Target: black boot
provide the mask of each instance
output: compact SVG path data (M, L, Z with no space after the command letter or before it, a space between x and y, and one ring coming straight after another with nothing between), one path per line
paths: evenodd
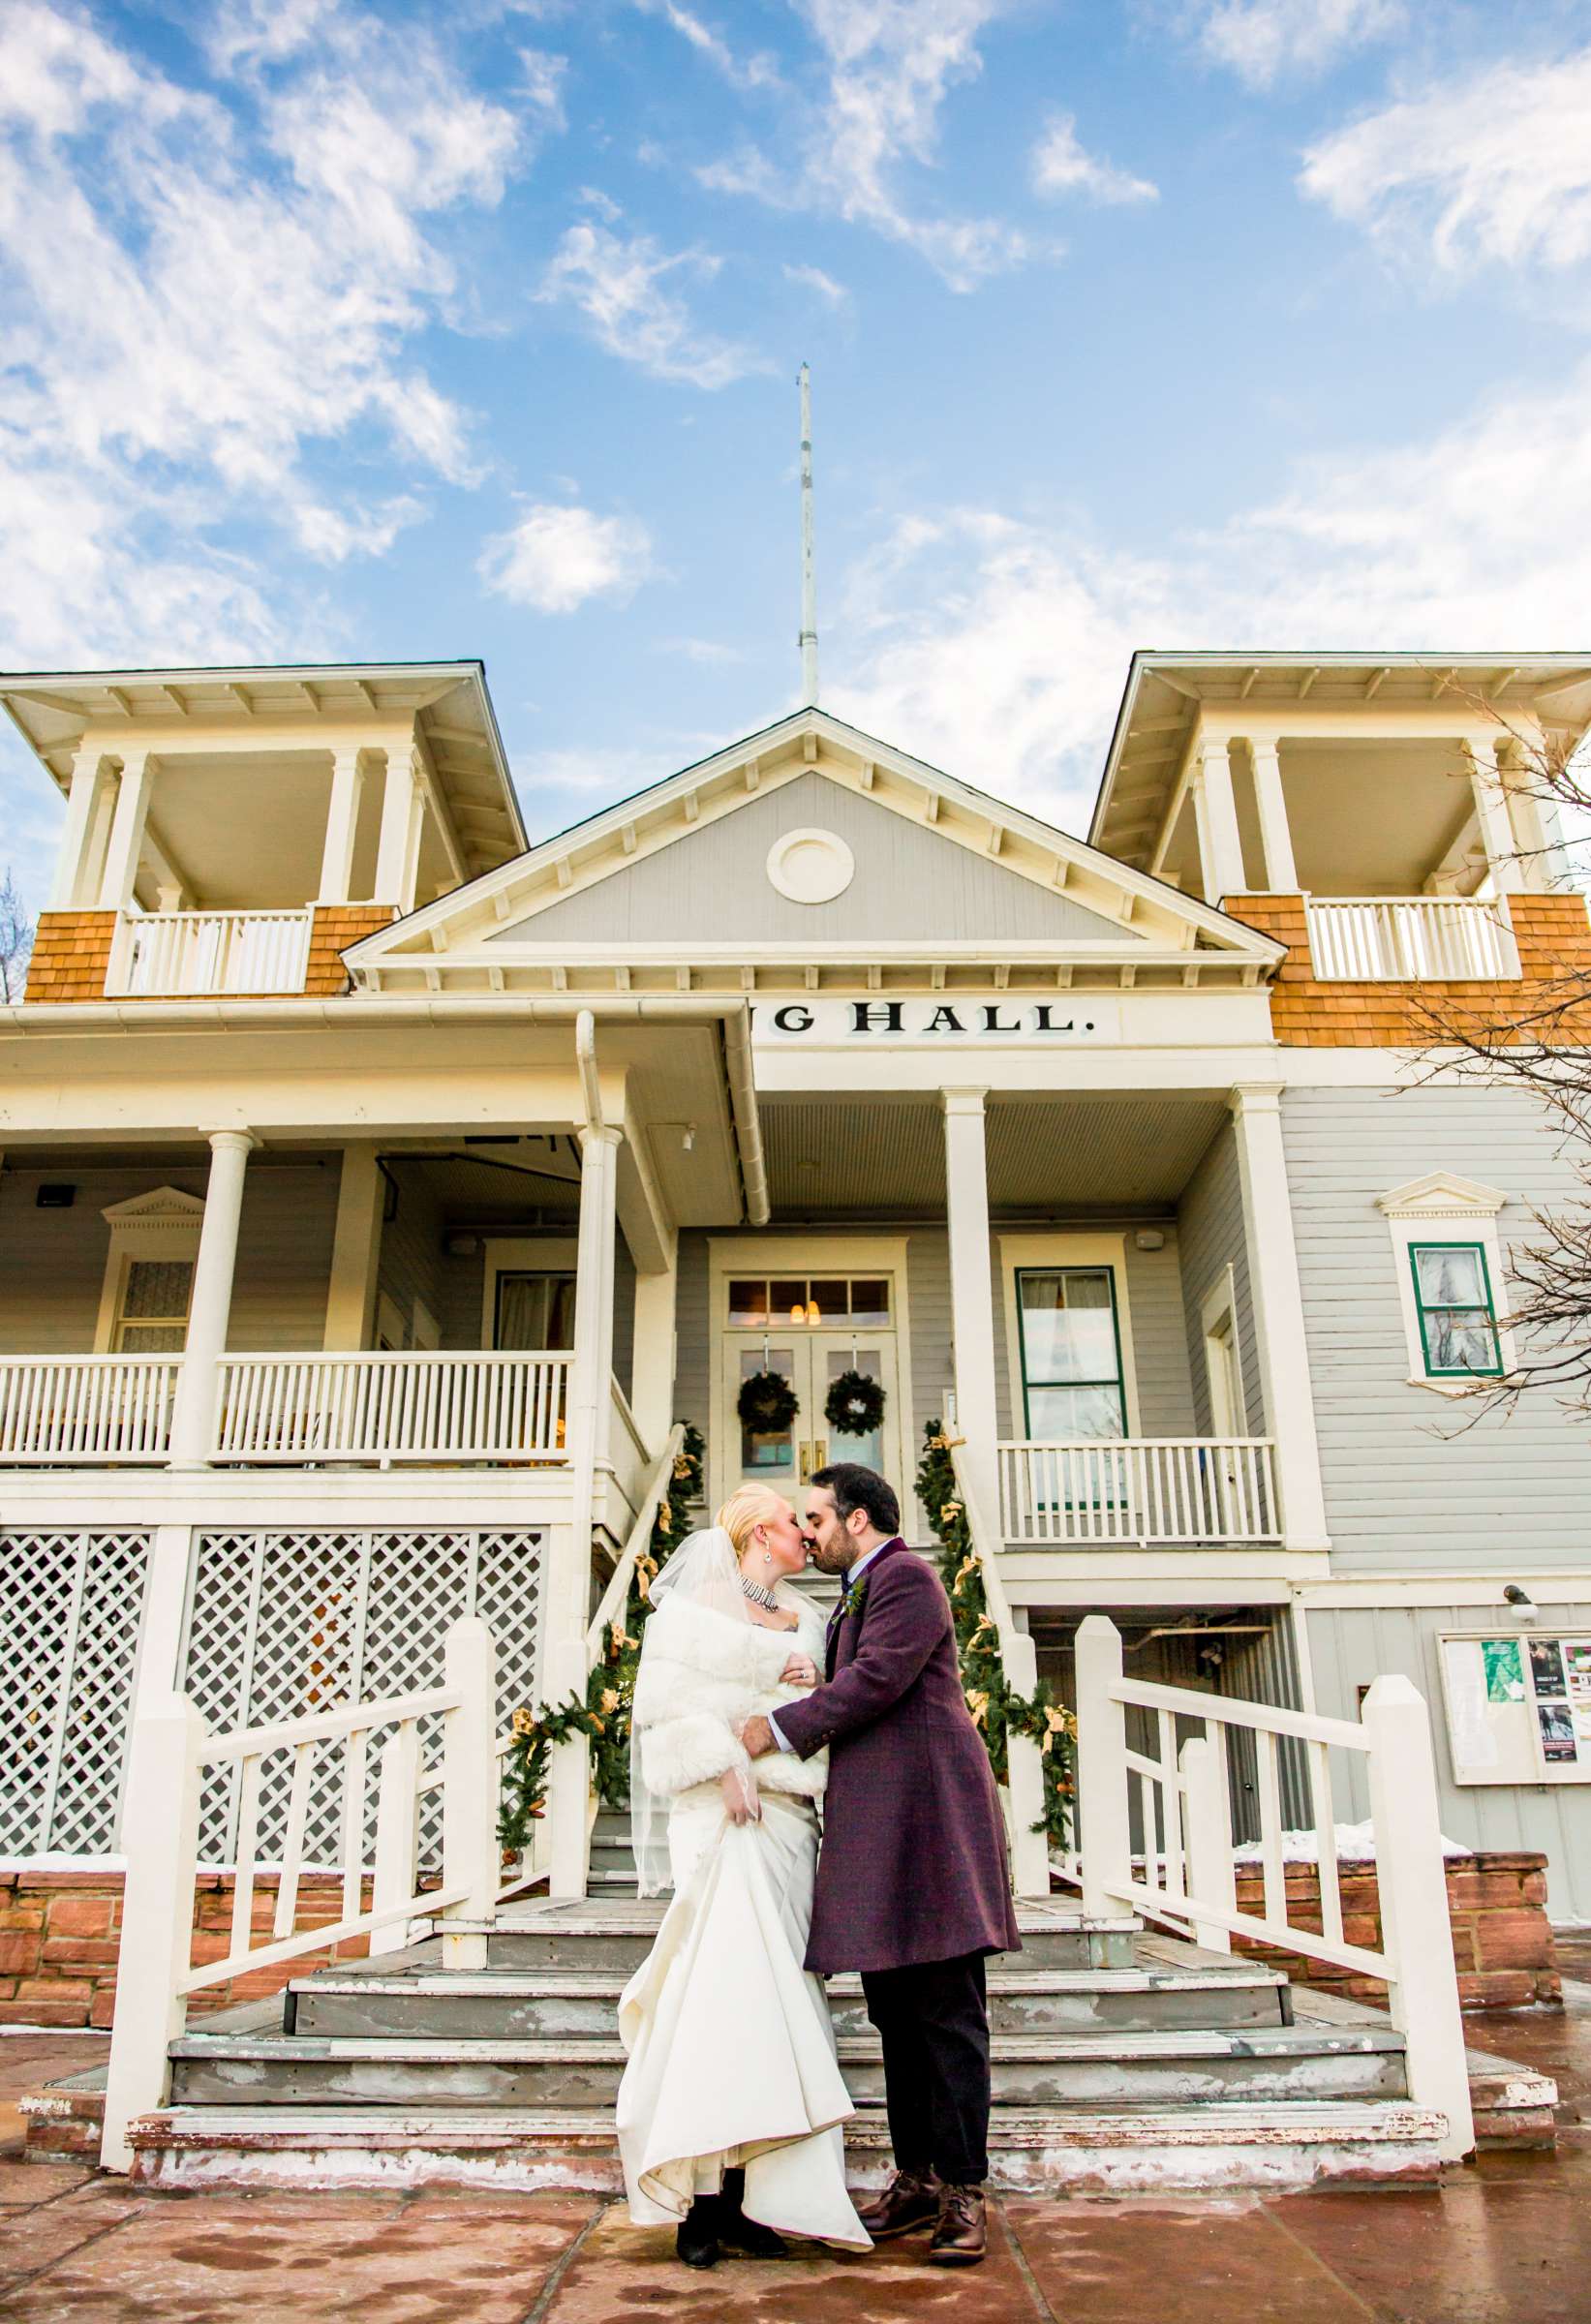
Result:
M676 2241L677 2257L686 2265L697 2269L709 2269L720 2258L719 2230L723 2213L722 2197L717 2194L694 2197L689 2212L678 2227Z
M733 2168L724 2172L717 2232L719 2241L723 2249L761 2259L780 2259L789 2255L785 2240L770 2227L746 2216L743 2209L745 2169Z

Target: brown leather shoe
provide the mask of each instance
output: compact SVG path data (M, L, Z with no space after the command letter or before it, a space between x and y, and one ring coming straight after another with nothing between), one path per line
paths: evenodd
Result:
M935 2224L940 2215L941 2185L933 2172L921 2175L899 2170L885 2191L858 2207L859 2217L874 2241L888 2240L920 2227Z
M941 2187L938 2219L928 2255L929 2264L963 2266L977 2264L987 2256L987 2230L985 2196L983 2186L945 2184Z

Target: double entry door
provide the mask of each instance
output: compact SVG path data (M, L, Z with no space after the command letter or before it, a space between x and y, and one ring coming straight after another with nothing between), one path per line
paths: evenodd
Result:
M878 1470L904 1495L893 1283L890 1275L734 1275L724 1283L723 1361L718 1436L723 1455L719 1474L724 1496L749 1481L767 1484L796 1500L813 1473L830 1461L851 1460ZM825 1405L835 1383L851 1370L878 1384L884 1394L884 1411L876 1425L861 1433L840 1430L826 1418ZM738 1403L746 1382L766 1370L782 1376L796 1398L796 1411L786 1425L777 1429L749 1423L739 1416Z

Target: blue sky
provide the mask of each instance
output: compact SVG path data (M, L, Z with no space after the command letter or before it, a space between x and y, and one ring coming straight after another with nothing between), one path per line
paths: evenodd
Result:
M1083 826L1128 654L1137 644L1584 649L1591 535L1591 5L1455 6L1430 0L464 0L445 10L303 0L94 10L0 0L0 667L24 668L243 659L483 657L533 834L559 827L792 707L797 688L796 366L813 365L823 701L842 716L1076 830ZM58 817L43 780L11 739L0 744L1 856L38 900Z

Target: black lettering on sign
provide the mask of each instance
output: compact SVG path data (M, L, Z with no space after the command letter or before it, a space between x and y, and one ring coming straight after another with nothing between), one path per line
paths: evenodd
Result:
M804 1032L811 1029L815 1022L812 1013L802 1004L786 1004L774 1012L773 1023L779 1030L786 1032Z
M999 1020L999 1004L984 1004L982 1008L983 1023L981 1030L986 1033L1013 1033L1022 1030L1021 1025L1016 1023L1002 1024Z
M943 1030L962 1032L965 1029L953 1009L947 1005L942 1004L936 1007L924 1029L929 1033Z
M898 1001L878 1004L853 1000L850 1004L852 1015L851 1032L858 1033L878 1029L893 1033L903 1032L903 1004Z
M1042 1032L1069 1032L1075 1030L1075 1019L1070 1019L1063 1024L1056 1024L1052 1020L1052 1004L1035 1004L1035 1030Z

